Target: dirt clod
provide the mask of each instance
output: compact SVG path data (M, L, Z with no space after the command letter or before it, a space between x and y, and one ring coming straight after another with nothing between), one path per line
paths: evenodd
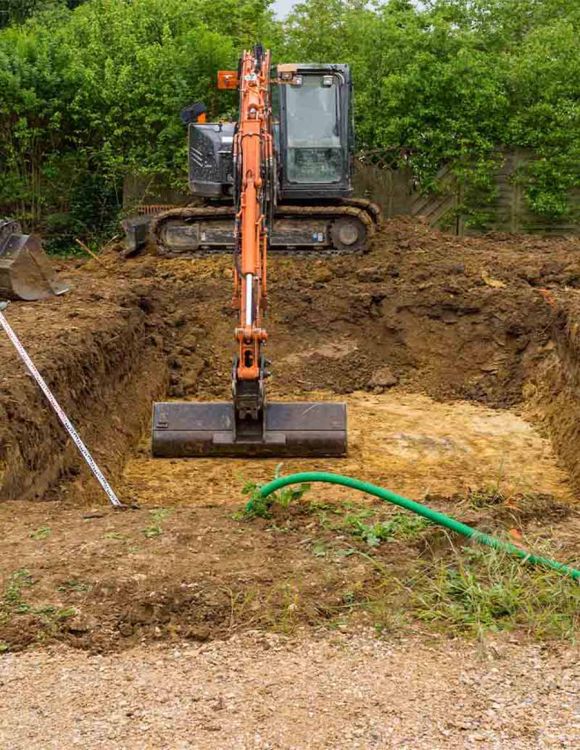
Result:
M377 392L382 392L386 389L395 386L399 381L398 377L393 373L389 367L383 367L374 372L369 382L369 387Z

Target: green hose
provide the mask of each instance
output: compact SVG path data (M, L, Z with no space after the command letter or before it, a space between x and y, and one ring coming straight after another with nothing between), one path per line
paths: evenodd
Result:
M489 535L481 532L446 515L388 490L364 481L342 475L325 472L303 472L277 478L259 488L258 493L261 498L265 498L272 493L288 485L301 483L322 482L346 486L375 496L384 501L392 503L415 513L433 522L472 539L477 542L513 555L533 564L553 569L571 577L575 580L580 580L580 571L551 559L534 555L511 544ZM251 512L253 503L251 499L246 509Z

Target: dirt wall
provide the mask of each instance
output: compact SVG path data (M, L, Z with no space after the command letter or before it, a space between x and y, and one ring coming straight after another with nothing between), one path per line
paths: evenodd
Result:
M542 422L551 438L557 454L568 470L575 490L580 496L580 294L570 298L559 295L552 297L551 302L556 312L556 320L551 330L552 337L546 349L546 354L527 386L525 394L530 403L535 418Z
M159 341L151 333L148 309L139 293L121 282L113 285L106 281L88 277L81 280L72 274L73 291L64 297L32 305L11 305L6 314L59 402L105 471L114 477L122 467L129 448L134 446L153 398L164 390L167 372ZM78 492L83 487L91 489L91 483L85 483L86 472L77 452L44 398L7 340L0 339L0 355L3 365L0 386L0 500L43 497L49 489L58 490L61 480L79 478L73 485Z

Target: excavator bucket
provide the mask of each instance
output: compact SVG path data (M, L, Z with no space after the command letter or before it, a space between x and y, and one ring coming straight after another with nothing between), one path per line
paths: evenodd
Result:
M333 402L270 402L265 405L263 422L254 422L254 430L242 429L237 425L233 403L221 402L192 403L162 402L153 405L152 452L155 457L166 457L323 457L344 456L347 450L347 419L346 404Z
M0 221L0 299L22 300L29 301L45 299L51 296L63 294L69 289L58 280L38 237L24 234L18 222L14 221Z

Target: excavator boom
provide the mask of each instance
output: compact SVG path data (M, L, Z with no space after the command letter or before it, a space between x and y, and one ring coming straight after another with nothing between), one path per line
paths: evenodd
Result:
M267 258L275 205L275 175L270 87L271 54L258 46L252 51L246 51L241 58L238 75L230 71L222 73L219 79L224 88L232 88L236 79L240 97L239 117L233 142L234 190L234 306L240 314L235 331L237 351L232 370L232 401L227 403L191 403L163 402L154 405L152 450L154 455L166 457L223 455L228 456L337 456L346 453L346 408L344 404L330 402L268 403L265 394L265 381L269 374L263 348L268 338L263 322L266 306L266 282Z

